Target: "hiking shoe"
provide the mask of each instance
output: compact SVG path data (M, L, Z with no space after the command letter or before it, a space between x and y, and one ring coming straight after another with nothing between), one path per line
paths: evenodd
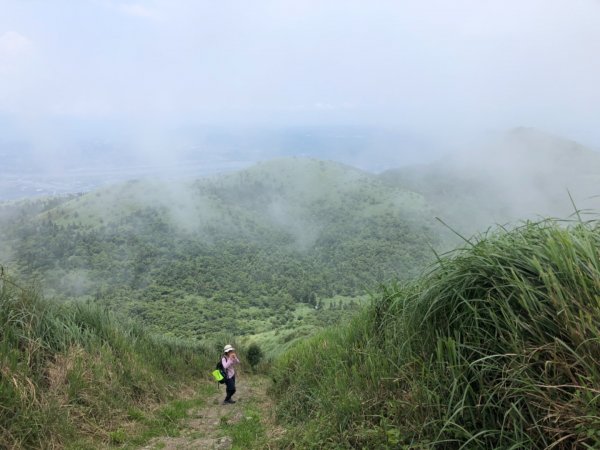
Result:
M229 400L225 400L224 399L223 404L233 404L237 402L235 401L230 399Z

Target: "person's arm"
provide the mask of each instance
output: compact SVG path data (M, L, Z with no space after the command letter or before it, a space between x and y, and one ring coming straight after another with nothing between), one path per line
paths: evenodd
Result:
M222 364L225 369L226 369L235 364L239 364L240 362L236 355L232 355L231 359L225 356L222 359Z
M233 360L224 356L222 358L222 364L224 369L226 369L233 365Z

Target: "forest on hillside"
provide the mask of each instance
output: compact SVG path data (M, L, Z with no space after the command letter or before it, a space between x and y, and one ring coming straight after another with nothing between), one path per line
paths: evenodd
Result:
M243 337L265 333L280 342L287 342L335 322L364 301L369 292L390 279L409 279L434 257L431 248L439 243L426 207L418 195L386 185L373 176L333 163L289 160L213 180L201 180L177 191L184 206L169 207L160 194L166 187L141 181L83 195L4 204L0 212L3 230L2 251L8 261L7 268L43 288L46 295L69 301L93 301L141 322L164 334L197 339L228 329ZM287 182L285 170L296 176ZM315 186L315 179L321 180L322 186Z

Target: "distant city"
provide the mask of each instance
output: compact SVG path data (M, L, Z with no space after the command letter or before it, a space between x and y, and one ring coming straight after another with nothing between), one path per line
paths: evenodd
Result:
M0 200L12 200L30 197L52 196L87 192L102 186L139 178L156 177L169 179L196 178L242 169L256 162L281 157L297 156L339 161L372 172L413 163L432 154L431 148L396 131L361 127L296 127L279 129L216 129L182 130L145 145L129 140L86 139L79 136L77 140L67 135L60 140L60 150L56 150L57 145L45 147L43 142L32 144L25 138L0 139ZM170 146L159 142L173 142ZM110 130L104 132L110 136Z
M150 166L135 166L92 169L93 168L68 169L61 173L52 174L41 172L31 172L16 174L2 173L0 181L0 201L32 197L56 196L88 192L102 186L113 184L129 180L150 177L167 179L197 178L225 172L238 170L248 166L252 163L246 161L214 162L203 163L196 161L182 161L181 163L164 166L160 165Z

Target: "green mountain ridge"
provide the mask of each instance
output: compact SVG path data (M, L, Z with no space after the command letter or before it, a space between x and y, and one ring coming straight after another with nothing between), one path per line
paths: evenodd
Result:
M297 158L286 158L261 163L240 172L188 182L168 183L157 180L136 180L85 194L41 215L41 219L48 218L62 225L81 224L96 228L107 224L116 223L133 214L139 213L150 206L164 212L168 222L183 232L204 232L211 229L212 222L219 221L219 225L234 228L236 232L244 232L244 228L235 224L245 220L252 220L261 225L269 224L288 231L294 220L318 223L324 208L333 213L336 209L343 211L351 204L355 209L355 214L361 217L367 217L384 212L385 208L405 208L408 215L426 210L428 206L421 195L398 188L390 188L375 175L339 163ZM310 215L305 214L304 208L311 208Z
M433 228L433 213L421 195L386 184L375 175L333 162L291 158L266 162L234 174L188 182L166 184L153 180L134 181L41 206L35 202L21 211L8 228L7 238L13 258L9 266L40 282L50 296L91 299L173 335L200 338L226 328L239 335L254 335L288 327L291 334L306 318L306 334L317 324L330 323L371 289L386 280L413 277L433 256L429 246L436 246L439 239Z

